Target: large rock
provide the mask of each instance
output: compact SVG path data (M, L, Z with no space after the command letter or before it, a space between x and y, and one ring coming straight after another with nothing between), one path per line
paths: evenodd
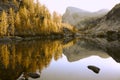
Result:
M28 73L28 76L34 79L39 78L40 78L40 74L36 73Z
M89 69L96 73L97 74L98 74L100 70L101 69L97 67L92 65L89 65L88 68Z

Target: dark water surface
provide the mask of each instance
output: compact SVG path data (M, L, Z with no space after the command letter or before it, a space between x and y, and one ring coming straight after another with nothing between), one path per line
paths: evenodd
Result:
M94 39L80 39L74 40L67 42L63 40L55 40L53 41L49 40L29 41L22 42L4 43L0 43L0 80L120 80L120 41L116 40L117 41L108 41L105 39L101 39L98 38Z

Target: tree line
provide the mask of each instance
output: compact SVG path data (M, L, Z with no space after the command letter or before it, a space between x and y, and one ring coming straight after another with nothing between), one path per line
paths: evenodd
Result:
M62 20L61 15L60 15L55 12L51 15L49 11L45 6L46 5L41 5L38 0L34 4L34 0L2 0L3 2L7 4L7 2L11 2L17 6L14 6L18 8L18 10L16 13L14 8L9 8L9 11L3 10L1 14L0 15L0 36L27 36L44 35L49 35L54 33L57 34L62 34L63 32L63 28L66 28L74 32L75 30L72 26L65 23L62 23Z

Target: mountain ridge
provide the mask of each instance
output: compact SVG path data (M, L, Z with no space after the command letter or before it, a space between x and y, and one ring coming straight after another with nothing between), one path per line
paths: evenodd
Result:
M120 32L119 34L120 30L120 21L119 23L120 19L120 3L119 3L115 5L106 15L102 17L100 21L98 23L100 24L97 24L97 25L92 28L94 29L91 29L91 34L92 32L95 36L95 34L100 35L109 35L107 33L111 32L111 31L116 34L117 32L118 35L117 36L119 37Z
M104 10L100 10L96 12L94 12L92 13L94 15L91 15L91 13L87 16L88 17L84 17L82 16L81 18L81 13L80 15L79 13L80 17L77 17L73 19L69 18L75 16L73 15L67 15L66 12L63 16L63 21L68 23L79 29L79 34L88 35L99 37L107 37L115 39L119 39L120 37L120 21L119 23L120 19L120 3L117 4L109 11L102 9ZM65 15L67 16L64 16Z
M68 7L67 9L66 7L66 12L63 14L62 19L63 22L68 23L71 25L72 25L78 28L79 30L79 26L77 26L78 22L79 24L80 22L85 20L86 19L94 17L100 17L104 15L109 11L105 9L100 10L96 12L92 12L85 10L73 7Z

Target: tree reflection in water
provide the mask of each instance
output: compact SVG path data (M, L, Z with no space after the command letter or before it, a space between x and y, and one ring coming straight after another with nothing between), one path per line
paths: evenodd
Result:
M26 80L30 77L33 78L41 77L40 76L40 74L38 74L37 75L36 70L40 70L37 72L41 73L42 70L48 66L49 66L50 63L53 57L56 61L57 60L62 57L62 51L64 47L68 47L72 45L73 45L74 41L72 41L67 44L63 44L62 41L56 40L57 41L45 40L41 40L39 41L31 41L27 42L13 43L8 43L2 44L1 42L0 47L0 79L3 80L16 80L22 73L22 77L26 78Z

